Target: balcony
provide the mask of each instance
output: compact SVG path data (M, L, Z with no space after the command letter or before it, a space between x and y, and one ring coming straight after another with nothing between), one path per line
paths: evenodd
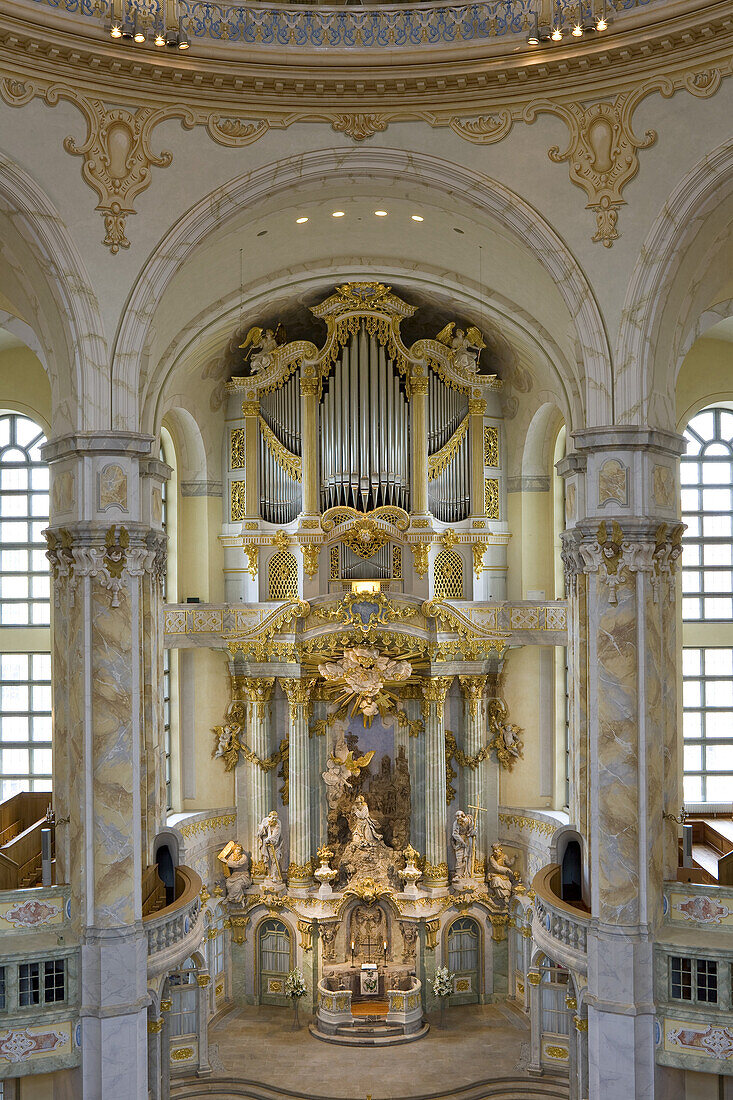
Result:
M589 911L582 904L574 905L560 899L560 865L550 864L539 871L533 880L532 889L535 894L532 933L535 943L553 960L580 974L587 973L587 935L591 917Z
M203 918L201 896L202 882L197 873L188 867L180 866L176 868L175 899L169 904L159 908L153 908L159 903L159 891L148 891L148 904L154 909L142 917L147 939L148 965L148 978L153 977L165 971L176 968L199 946L203 938Z

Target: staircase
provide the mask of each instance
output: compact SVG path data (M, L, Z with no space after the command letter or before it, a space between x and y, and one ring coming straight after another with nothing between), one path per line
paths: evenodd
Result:
M310 1034L322 1041L349 1046L390 1046L414 1041L425 1036L429 1030L429 1025L425 1020L417 1030L406 1033L402 1024L388 1023L383 1015L365 1015L336 1027L331 1034L318 1029L314 1024L309 1025Z
M172 1082L170 1092L171 1100L198 1100L203 1097L209 1100L365 1100L366 1094L357 1093L350 1088L348 1094L338 1097L322 1097L312 1093L304 1094L242 1079L228 1077L224 1078L202 1080L193 1078ZM416 1096L399 1096L399 1100L568 1100L568 1084L561 1079L541 1078L506 1077L486 1080L452 1090ZM397 1100L392 1092L389 1100ZM383 1100L378 1095L373 1100Z
M0 890L14 890L37 886L41 884L41 830L50 826L45 814L52 797L48 792L21 792L0 804Z

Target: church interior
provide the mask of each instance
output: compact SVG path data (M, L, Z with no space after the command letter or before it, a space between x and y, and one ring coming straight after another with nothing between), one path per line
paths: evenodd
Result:
M5 0L0 7L0 1100L733 1100L733 6L729 0L275 0Z

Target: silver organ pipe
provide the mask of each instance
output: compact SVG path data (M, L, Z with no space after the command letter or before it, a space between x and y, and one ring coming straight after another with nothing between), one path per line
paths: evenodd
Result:
M325 386L320 405L321 495L323 509L339 505L350 506L360 511L368 511L381 505L392 504L409 509L409 405L396 367L376 338L368 333L363 321L359 329L342 348Z
M271 451L261 431L259 445L259 481L260 515L267 522L283 525L292 522L302 509L301 485L286 472ZM262 418L282 446L293 455L301 456L300 372L296 371L280 388L263 396L260 403L260 411Z
M387 543L368 560L358 555L342 544L341 548L341 576L343 580L370 579L389 579L391 575L391 544Z
M469 433L466 432L454 456L442 472L429 482L428 493L430 511L442 522L451 523L466 519L470 513L470 448ZM434 455L449 441L468 413L468 397L447 386L434 372L430 373L428 395L428 455Z

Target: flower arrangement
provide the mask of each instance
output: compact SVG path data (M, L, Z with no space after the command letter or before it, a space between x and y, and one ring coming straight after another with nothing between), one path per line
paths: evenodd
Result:
M455 974L450 972L447 967L439 967L436 971L433 981L433 992L437 997L442 998L450 996L453 992L453 985Z
M285 988L285 995L294 999L298 999L307 993L307 987L302 974L297 967L288 973Z

